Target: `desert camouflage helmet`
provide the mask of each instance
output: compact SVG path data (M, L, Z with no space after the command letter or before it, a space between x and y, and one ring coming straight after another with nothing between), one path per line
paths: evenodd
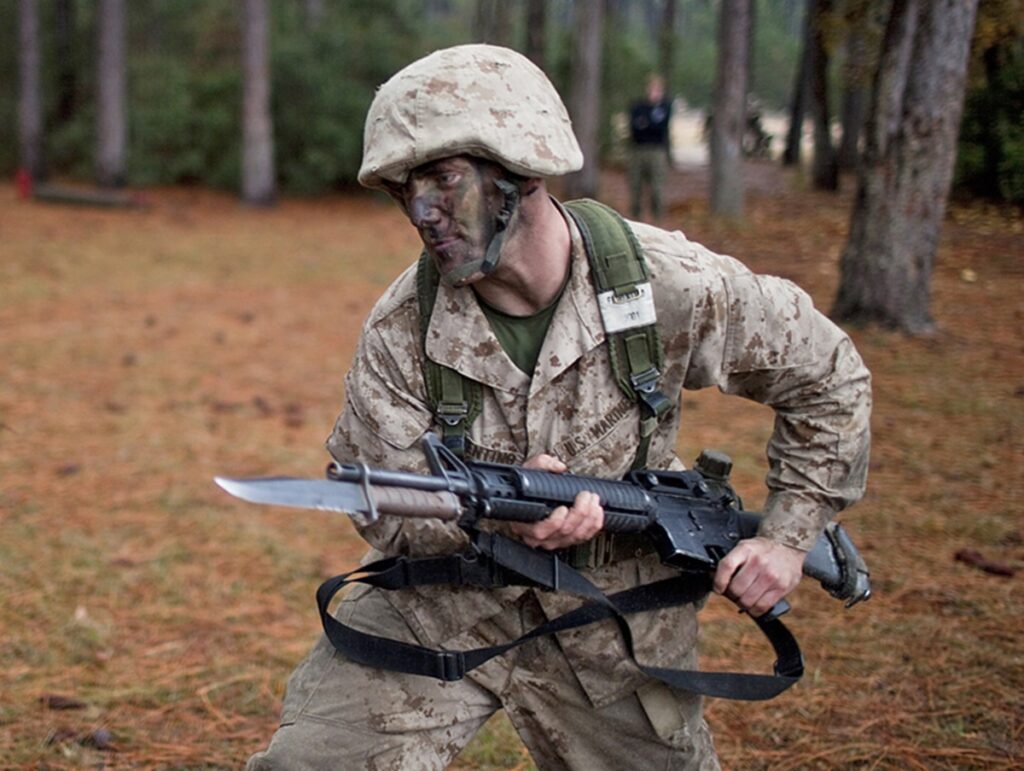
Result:
M403 185L410 169L440 158L466 154L493 160L513 173L532 178L562 175L582 168L583 158L564 104L546 75L527 58L510 49L489 45L463 45L437 51L405 67L380 87L369 110L365 125L363 159L358 181L368 187L382 187L386 181Z

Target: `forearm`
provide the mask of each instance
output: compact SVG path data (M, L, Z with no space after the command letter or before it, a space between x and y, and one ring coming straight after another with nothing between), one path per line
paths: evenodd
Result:
M776 411L775 428L767 448L770 467L766 482L769 489L760 534L780 543L804 550L809 549L834 514L852 504L862 496L865 487L870 441L870 376L848 338L844 337L826 362L829 368L818 377L811 377L807 383L779 393L772 404Z
M716 384L724 393L741 396L771 407L775 412L774 429L766 449L770 468L766 480L769 492L761 534L777 542L802 549L809 548L831 517L863 495L870 438L870 376L848 336L813 307L810 298L796 286L779 278L728 271L735 266L726 258L708 253L704 264L721 263L720 283L710 282L694 320L694 329L706 329L692 358L685 387L698 388Z

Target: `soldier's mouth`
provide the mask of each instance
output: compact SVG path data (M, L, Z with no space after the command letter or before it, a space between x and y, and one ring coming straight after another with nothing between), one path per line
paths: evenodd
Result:
M432 248L436 251L441 251L446 249L453 245L458 240L456 236L451 236L441 239L432 241Z
M432 238L427 241L428 249L434 254L443 259L448 259L451 255L447 252L458 243L460 239L455 235L451 235L440 238Z

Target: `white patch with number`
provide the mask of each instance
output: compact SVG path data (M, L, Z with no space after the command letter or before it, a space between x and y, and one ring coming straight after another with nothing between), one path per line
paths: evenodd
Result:
M650 282L637 284L634 292L618 297L610 290L600 293L597 298L606 333L611 334L656 323L656 314Z

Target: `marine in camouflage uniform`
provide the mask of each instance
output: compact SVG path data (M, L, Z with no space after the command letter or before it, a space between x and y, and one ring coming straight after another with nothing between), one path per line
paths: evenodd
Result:
M419 229L443 273L426 336L421 331L414 266L396 280L368 317L346 385L346 405L327 443L334 458L425 473L418 440L435 423L424 380L423 354L482 384L482 411L467 432L468 457L615 478L628 471L639 442L638 408L615 384L589 266L579 232L537 179L577 169L582 162L562 103L543 74L515 52L490 46L462 46L440 51L405 68L380 89L368 116L361 182L390 190ZM504 709L541 769L718 768L699 698L646 678L631 662L615 624L605 622L531 641L450 683L370 668L348 661L323 638L290 678L280 728L266 751L251 758L250 768L438 769L447 766L495 710ZM665 360L659 387L667 395L710 386L772 406L777 420L769 445L768 497L760 537L743 542L723 561L715 586L752 610L768 607L792 585L753 590L737 576L758 574L781 553L797 568L829 518L861 495L866 472L870 378L848 337L814 309L807 295L787 280L753 274L733 258L717 255L681 235L630 222L649 267ZM358 585L337 610L340 619L370 633L448 649L478 648L511 639L576 605L575 599L519 587L496 589L424 587L388 593ZM516 230L530 228L527 212L539 210L559 225L565 254L553 314L532 374L518 368L502 348L480 306L488 280L514 270L522 253ZM464 167L496 162L527 193L509 225L497 267L487 265L482 246L469 268L448 264L451 240L429 228L431 191ZM696 666L697 607L685 605L630 617L637 658L650 665L683 668ZM361 531L373 547L367 561L388 554L429 555L461 550L464 534L450 523L386 517ZM648 549L612 549L610 561L584 572L609 594L671 575ZM551 516L587 522L566 536L521 528L523 540L549 548L592 536L601 514L598 501L582 499ZM677 406L658 425L649 449L649 467L682 468L673 451L683 411Z

